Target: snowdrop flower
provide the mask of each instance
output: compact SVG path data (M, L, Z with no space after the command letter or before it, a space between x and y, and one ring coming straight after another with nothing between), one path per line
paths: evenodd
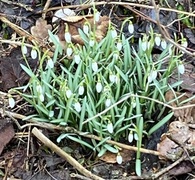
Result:
M36 59L37 57L37 51L34 49L32 49L31 52L31 57L32 59Z
M159 34L158 33L155 37L155 42L157 46L160 46L161 42L161 39Z
M141 45L143 51L145 52L147 48L147 42L145 41L143 41Z
M117 47L118 51L121 51L122 47L122 42L120 41L117 42Z
M91 38L89 41L89 46L92 47L94 46L95 42L94 38Z
M49 115L48 115L50 118L54 116L54 111L49 111Z
M27 54L28 50L27 52L27 47L24 45L22 45L21 50L22 48L22 53L25 54Z
M133 34L134 30L134 25L133 27L132 21L129 21L128 30L130 34Z
M116 29L112 28L111 30L111 34L113 39L117 37L117 33Z
M131 130L128 136L128 141L131 143L133 140L133 132Z
M109 77L109 79L111 83L115 83L116 81L116 77L117 79L116 75L112 74L110 74Z
M64 36L67 43L71 43L71 35L68 31L64 33L66 34Z
M107 125L107 130L109 133L113 133L113 124L109 121Z
M8 100L9 104L9 107L12 108L15 106L15 101L13 97L11 96L10 95Z
M167 45L166 41L163 39L161 42L161 47L164 49L166 49Z
M43 102L44 100L44 95L43 94L39 94L39 96L38 96L40 101Z
M94 17L96 22L98 22L100 19L100 12L96 10L95 12L95 16Z
M152 70L149 75L148 78L148 82L150 83L154 80L156 79L157 75L157 71L156 70Z
M99 71L98 70L98 66L97 62L93 61L95 62L92 62L92 70L95 72Z
M83 32L87 35L89 35L89 25L86 21L86 23L84 23L83 28Z
M73 52L73 51L71 47L69 45L66 50L66 53L69 58L72 54Z
M111 104L111 99L109 97L107 100L106 98L105 105L107 107L109 107Z
M80 54L75 54L74 56L74 60L76 64L79 64L81 60L80 56L78 55Z
M69 99L72 95L73 94L71 90L69 89L67 89L66 92L66 97Z
M99 93L102 91L103 87L101 83L99 82L97 82L96 87L96 91Z
M81 110L81 104L78 102L77 101L74 105L74 109L79 113Z
M138 134L136 133L134 133L134 138L137 142L139 139Z
M84 93L84 86L82 85L80 86L79 87L78 91L79 95L83 95Z
M114 52L113 57L116 61L117 60L119 56L119 53L118 52Z
M54 67L54 63L52 59L50 58L49 57L47 64L47 69L48 67L52 69Z
M121 155L119 154L121 153L118 153L116 159L117 163L120 164L121 164L123 160Z
M36 87L36 91L40 94L44 93L43 92L42 87L41 85L37 85Z
M177 68L178 68L178 72L181 74L184 74L185 70L185 68L184 64L180 62Z

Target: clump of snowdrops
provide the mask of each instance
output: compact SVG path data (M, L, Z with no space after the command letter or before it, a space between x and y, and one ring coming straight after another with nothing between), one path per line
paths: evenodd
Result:
M160 37L160 35L154 33L152 29L148 35L144 34L139 40L137 49L130 44L133 38L134 28L130 19L127 19L123 24L128 23L130 37L126 38L121 30L119 33L110 23L106 36L100 42L96 42L94 30L85 22L83 29L79 29L80 35L84 42L84 45L76 45L71 42L71 36L69 32L65 32L65 38L68 43L66 51L62 49L57 36L49 32L49 36L55 47L55 51L53 57L41 52L38 46L34 47L31 52L32 59L38 57L39 61L39 67L35 73L29 66L21 65L23 69L30 77L30 82L25 86L17 89L23 98L35 108L37 113L33 117L39 121L52 123L58 125L72 127L81 132L93 134L101 138L101 141L91 140L91 143L86 142L76 134L72 133L65 133L60 135L57 140L59 143L62 139L67 138L77 142L97 152L98 156L102 156L107 150L117 154L117 160L119 164L123 161L120 155L120 148L106 143L106 140L120 141L120 139L126 139L131 146L135 143L138 148L136 160L136 172L139 176L141 172L140 152L139 149L142 145L142 139L144 135L149 135L155 131L174 114L171 113L161 120L161 116L165 108L152 99L165 103L165 92L170 89L178 87L181 83L169 84L168 80L175 68L178 68L178 73L184 73L184 67L180 59L181 56L175 56L173 52L173 47ZM152 50L155 45L160 46L164 49L155 61L152 55ZM152 118L152 114L161 109L157 122ZM25 59L26 47L22 45L22 51ZM66 55L63 59L59 60L59 54L65 54ZM153 123L153 127L149 130L147 125ZM143 97L152 98L150 100Z

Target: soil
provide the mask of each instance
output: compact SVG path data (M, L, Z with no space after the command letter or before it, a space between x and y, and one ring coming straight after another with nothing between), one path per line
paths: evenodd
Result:
M11 88L25 85L28 81L29 77L22 69L20 64L25 64L21 50L20 44L12 42L22 42L22 37L26 36L29 43L32 43L32 38L35 34L39 34L39 37L43 37L49 28L53 29L52 19L55 9L59 9L61 5L70 5L78 14L82 9L87 15L90 7L82 5L80 0L74 0L52 1L49 5L49 9L45 16L46 23L40 34L39 29L34 32L30 31L31 27L35 26L36 22L43 14L43 9L48 1L31 0L23 1L8 1L0 0L0 104L0 179L21 179L25 180L46 179L68 180L73 179L92 179L79 172L77 168L71 165L63 158L52 151L32 134L32 129L37 125L44 135L74 158L78 162L92 173L104 179L179 179L195 179L194 151L195 139L194 127L195 119L195 108L191 107L186 110L175 111L174 118L163 126L150 137L144 139L143 148L150 150L164 149L168 142L174 143L182 149L182 153L188 155L184 159L174 165L178 161L172 158L164 159L149 153L142 153L142 176L137 176L135 172L135 152L122 150L123 156L123 164L116 164L116 157L111 154L107 154L102 158L97 158L97 154L88 150L77 143L67 140L57 144L56 140L62 130L59 127L47 126L43 123L34 125L34 122L22 121L19 115L27 116L33 114L34 109L27 104L18 96L16 97L17 101L17 108L11 110L8 106L8 101L6 94ZM179 37L183 36L187 38L188 45L187 49L189 53L185 53L183 59L186 65L186 73L181 77L184 82L182 86L182 92L186 92L189 98L195 93L195 33L194 26L195 22L194 15L180 21L181 15L176 11L171 10L182 10L186 12L193 12L195 8L194 0L184 0L176 1L172 0L168 2L156 1L159 6L165 8L159 13L161 25L168 26L167 31L170 38L174 39L175 34ZM113 2L105 2L97 1L97 8L103 16L109 17L119 31L125 18L132 16L135 30L134 36L135 38L133 45L137 49L138 38L142 37L142 33L147 33L152 25L154 32L161 33L158 26L155 22L156 18L152 3L145 1L131 1L125 4L117 1ZM175 126L178 127L185 127L187 130L179 129L179 135L173 133L171 122L178 121L188 123ZM29 51L27 55L31 69L36 70L38 64L36 59L32 59ZM155 47L153 54L158 54L163 51L161 47ZM122 32L128 37L129 36L127 24ZM181 142L176 141L182 137L189 137ZM188 104L195 104L194 97ZM174 148L171 144L169 149L165 151L168 152ZM100 36L104 35L104 30L100 30ZM163 139L172 139L167 141L162 145ZM173 76L171 80L173 83L176 77ZM183 145L187 140L188 146ZM121 140L120 143L128 143ZM15 113L15 115L8 113L7 112ZM30 122L33 125L27 126ZM181 6L176 6L178 2ZM78 42L77 38L74 42ZM170 131L172 136L170 138Z

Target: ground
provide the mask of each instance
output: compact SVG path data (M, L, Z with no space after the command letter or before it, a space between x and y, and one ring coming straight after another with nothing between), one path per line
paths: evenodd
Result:
M56 140L62 132L66 131L62 127L42 122L37 122L32 119L22 120L35 112L35 109L23 100L20 95L14 95L17 106L11 108L9 93L11 88L24 86L29 80L29 76L21 69L21 64L24 64L21 48L24 38L31 48L34 40L38 42L43 51L48 47L44 42L44 38L48 36L47 31L55 28L59 23L58 21L54 23L52 19L56 10L61 9L61 5L67 5L74 9L77 14L81 12L86 15L92 11L91 6L86 2L80 5L81 1L24 1L0 1L0 94L0 179L73 179L106 179L195 179L194 149L195 141L195 100L194 96L195 90L195 46L194 15L195 5L193 0L184 1L149 1L107 2L96 1L96 7L103 17L97 26L101 27L96 35L100 40L106 33L109 18L119 32L123 21L128 17L132 17L132 21L134 28L134 40L131 45L137 48L138 44L138 39L142 37L143 33L149 32L151 25L155 33L159 33L168 42L173 44L176 48L176 54L179 49L185 51L181 59L185 68L185 72L181 76L182 83L180 91L176 96L179 97L183 92L185 94L180 101L184 101L189 98L188 102L183 103L183 107L178 107L174 102L170 104L165 112L164 118L167 114L170 107L174 114L171 120L166 123L162 126L149 137L145 137L143 141L142 166L142 176L137 176L135 172L135 150L125 141L121 138L119 146L123 149L120 152L123 159L122 164L117 164L116 159L116 154L110 153L106 153L102 158L97 158L97 154L85 148L78 143L67 140L57 143ZM82 40L77 37L78 30L73 29L83 25L83 18L79 19L80 15L70 22L66 19L65 22L70 23L74 43L83 44ZM26 56L28 59L30 67L35 71L38 67L38 62L32 58L32 56L29 48ZM179 39L185 36L187 43L187 48L183 49L181 42L175 43L175 39ZM60 40L64 42L64 23L60 27L58 34ZM164 50L161 46L155 46L153 52L154 58ZM165 98L168 102L174 99L174 95L168 91ZM179 74L173 73L169 82L175 82ZM130 36L127 25L125 25L123 32L126 37ZM86 141L94 137L85 135L84 137ZM67 132L75 132L71 129L67 129ZM152 117L157 117L160 110ZM48 10L45 15L43 9ZM64 151L60 152L59 146ZM181 14L182 10L186 14Z

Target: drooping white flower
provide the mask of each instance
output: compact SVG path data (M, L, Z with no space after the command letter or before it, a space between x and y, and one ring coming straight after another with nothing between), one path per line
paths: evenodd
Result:
M158 33L155 37L155 42L157 46L160 46L161 42L161 39L159 34Z
M78 91L79 95L83 95L84 93L84 86L82 85L80 86L79 87Z
M181 44L184 48L187 48L188 44L187 39L185 38L183 38Z
M118 51L121 51L122 47L122 42L120 41L118 41L116 46L117 46Z
M117 60L119 56L119 53L118 52L114 52L113 57L116 61Z
M95 62L92 62L92 70L95 72L99 71L98 70L98 66L97 62L93 61Z
M133 140L133 132L131 130L128 136L128 141L131 143Z
M96 22L98 22L100 19L100 12L96 10L95 13L94 17Z
M79 64L81 60L80 56L78 55L80 54L75 54L74 56L74 60L76 64Z
M178 67L178 71L180 74L184 74L185 70L185 67L183 63L179 63Z
M91 38L89 41L89 46L92 47L94 46L95 42L94 38Z
M99 93L102 91L103 87L101 83L99 82L97 82L96 87L96 91Z
M68 31L64 33L66 34L64 36L67 43L71 43L71 35Z
M109 97L107 100L106 98L105 105L107 107L109 107L111 104L111 99Z
M167 42L163 39L161 42L161 47L164 49L166 49L167 45Z
M28 51L26 46L24 45L22 45L21 50L22 48L22 53L25 54L27 54Z
M36 91L40 94L44 93L43 92L42 87L39 83L36 87Z
M147 41L145 39L143 42L142 40L141 46L143 51L145 52L147 48Z
M78 102L77 101L74 105L74 109L79 113L81 110L81 104Z
M134 138L137 142L139 139L138 134L136 133L134 133Z
M157 75L157 71L156 70L152 70L149 75L148 78L148 82L150 83L154 80L156 79Z
M89 27L88 23L84 23L83 28L83 32L87 35L89 35Z
M117 37L117 33L116 29L112 28L114 29L111 29L111 34L113 39Z
M44 95L43 94L39 94L38 97L41 102L45 101L44 100Z
M132 21L129 21L128 30L130 34L133 34L134 30L134 27Z
M69 89L67 89L66 92L66 97L69 99L72 95L73 94L71 90Z
M123 160L121 155L122 154L118 153L116 159L117 163L120 164L121 164Z
M66 53L69 58L72 54L73 52L73 51L71 47L69 45L66 50Z
M8 99L10 109L11 107L12 109L15 105L15 101L13 97L11 95Z
M48 67L52 69L54 67L54 63L52 59L50 58L49 57L47 64L47 69Z
M111 83L115 83L116 81L116 75L112 74L110 74L109 77L109 79Z
M32 49L31 52L31 57L32 59L36 59L37 57L37 51L34 49Z
M49 115L48 115L50 118L54 116L54 111L50 110L52 111L49 111Z
M109 121L107 125L107 130L109 133L113 133L113 124Z

